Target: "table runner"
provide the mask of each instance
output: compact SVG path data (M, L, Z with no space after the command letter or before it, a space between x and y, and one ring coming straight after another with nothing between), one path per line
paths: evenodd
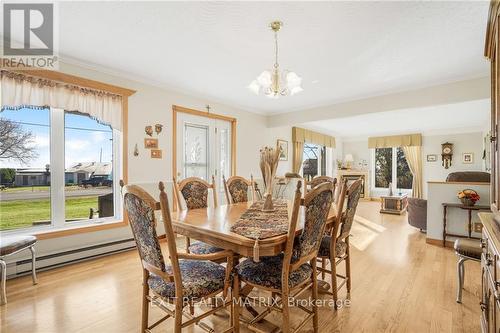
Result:
M288 233L288 217L287 200L273 200L275 211L271 212L262 212L264 201L258 201L251 205L241 216L231 228L231 231L240 235L253 239L264 239Z
M275 210L272 212L263 212L262 209L264 204L264 200L253 203L241 216L231 228L231 231L248 238L255 239L253 260L257 262L259 261L259 239L263 239L285 234L287 233L289 224L287 202L286 200L277 200L273 201Z

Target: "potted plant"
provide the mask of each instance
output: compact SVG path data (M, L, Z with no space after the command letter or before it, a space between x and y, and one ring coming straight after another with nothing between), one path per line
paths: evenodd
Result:
M464 189L458 193L458 197L464 206L474 206L477 201L479 201L480 197L478 193L475 191L471 189Z

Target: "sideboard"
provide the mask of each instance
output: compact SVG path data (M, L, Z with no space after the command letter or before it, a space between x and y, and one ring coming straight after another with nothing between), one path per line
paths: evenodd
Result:
M483 249L481 261L481 270L482 288L480 305L481 309L481 330L483 333L492 332L499 332L500 328L500 250L500 228L493 218L493 213L478 213L483 226L481 245Z

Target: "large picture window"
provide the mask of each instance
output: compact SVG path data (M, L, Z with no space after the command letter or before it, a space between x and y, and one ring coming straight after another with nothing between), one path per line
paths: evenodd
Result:
M31 228L61 228L69 225L81 225L114 220L122 218L117 187L121 172L120 153L121 133L84 114L75 113L53 108L24 108L16 111L7 110L0 113L0 174L1 178L0 207L0 231L25 230Z
M375 148L374 156L374 188L388 188L390 183L392 183L394 188L405 190L411 190L412 186L413 177L410 170L403 151L400 147L395 147L391 148Z

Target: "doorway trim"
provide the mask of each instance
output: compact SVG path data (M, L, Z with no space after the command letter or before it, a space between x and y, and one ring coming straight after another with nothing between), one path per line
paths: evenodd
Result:
M172 172L173 170L172 176L177 178L177 113L184 113L213 119L217 119L231 122L231 176L236 174L236 131L237 119L235 118L226 116L188 108L176 105L172 105L172 145L173 143L172 150Z

